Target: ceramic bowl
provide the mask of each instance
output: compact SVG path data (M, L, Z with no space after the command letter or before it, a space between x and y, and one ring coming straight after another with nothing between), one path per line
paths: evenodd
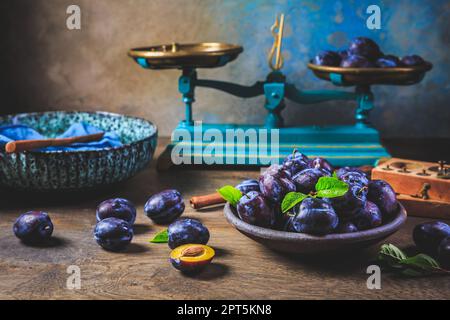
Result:
M324 236L315 236L301 233L287 232L274 230L251 225L241 220L233 208L227 203L224 209L224 213L227 220L232 225L239 231L248 237L276 251L299 254L317 254L332 253L356 250L371 246L379 242L393 234L405 223L407 216L406 211L403 206L399 203L399 210L392 221L377 228L353 233L341 234L332 234Z
M4 150L0 150L0 185L9 188L31 191L80 190L96 188L123 181L131 177L148 165L152 159L157 143L157 128L150 122L143 119L105 112L77 112L55 111L54 112L32 113L27 113L0 117L0 126L19 122L28 125L47 137L54 137L64 132L72 123L85 122L107 131L114 131L119 135L123 145L115 148L107 148L91 151L47 151L41 152L35 151L7 154Z

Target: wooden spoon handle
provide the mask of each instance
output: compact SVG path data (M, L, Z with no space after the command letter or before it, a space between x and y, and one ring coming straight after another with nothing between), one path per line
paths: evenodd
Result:
M55 146L66 146L74 143L87 142L97 141L103 138L104 134L102 131L101 133L67 138L53 139L31 140L21 140L8 142L5 147L6 153L14 153L48 147Z

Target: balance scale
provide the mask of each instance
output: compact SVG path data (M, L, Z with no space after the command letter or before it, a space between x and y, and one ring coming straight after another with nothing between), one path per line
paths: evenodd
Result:
M311 157L325 157L335 166L353 166L374 165L382 158L390 158L390 155L381 144L379 132L369 124L369 113L374 107L374 96L371 90L371 85L411 85L420 82L432 67L431 65L403 68L347 68L320 66L309 63L308 67L319 78L330 82L339 87L355 87L354 91L320 90L302 90L289 83L281 71L284 63L281 53L284 23L284 15L280 15L271 30L275 40L269 56L269 66L272 70L264 81L259 81L250 86L221 81L198 79L196 69L221 67L236 59L243 50L241 46L221 43L173 44L131 49L129 54L142 68L154 70L179 69L183 71L178 84L185 110L185 117L173 131L171 143L158 161L158 168L171 166L170 152L177 147L183 150L183 159L189 159L188 164L210 164L220 158L221 164L240 165L267 165L267 157L271 157L272 163L279 163L296 149ZM197 87L216 89L241 98L251 98L264 95L267 115L264 124L218 124L202 123L200 127L193 118L192 109L195 98L195 91ZM355 124L344 126L327 126L285 127L281 113L285 106L285 99L301 104L312 104L334 100L350 100L356 102ZM224 145L217 154L202 153L212 142L203 136L208 129L214 129L225 137L228 129L238 130L261 129L278 130L278 148L274 160L272 156L270 133L266 143L269 149L263 157L258 150L258 146L244 140L240 144Z

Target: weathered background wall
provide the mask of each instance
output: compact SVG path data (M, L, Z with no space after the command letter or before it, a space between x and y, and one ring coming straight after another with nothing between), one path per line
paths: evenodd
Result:
M105 110L145 117L159 125L161 135L169 135L171 130L183 116L183 108L177 92L178 71L151 72L139 68L126 54L130 47L173 42L221 41L242 44L246 50L235 62L221 69L201 70L199 76L249 84L264 78L268 70L266 57L273 41L269 29L277 12L287 13L287 28L284 54L286 58L285 71L289 79L302 88L318 89L333 87L315 78L305 67L307 60L321 49L344 47L352 37L363 35L371 37L378 41L385 52L399 54L418 53L434 63L435 68L420 85L409 87L379 87L375 89L377 108L372 115L372 123L381 130L384 137L450 137L450 54L450 2L435 0L349 1L321 0L310 1L220 0L2 0L0 4L1 35L1 84L2 113L58 109ZM262 122L265 114L261 99L242 100L209 90L199 89L194 110L194 118L207 121ZM330 102L314 106L301 106L289 104L284 114L289 124L323 124L352 122L354 107L352 103ZM370 31L365 27L366 9L369 4L379 4L382 9L382 30ZM82 31L69 31L66 27L66 7L71 4L79 4L82 10Z

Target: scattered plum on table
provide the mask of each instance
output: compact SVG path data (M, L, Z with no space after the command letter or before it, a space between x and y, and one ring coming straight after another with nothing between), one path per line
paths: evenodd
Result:
M136 219L136 211L135 207L129 200L121 198L116 198L112 199L106 200L99 204L96 211L96 218L98 222L107 218L111 218L112 217L120 219L127 221L131 225L133 225Z
M168 230L168 244L171 249L174 249L182 245L189 244L201 244L205 245L208 243L210 236L209 230L199 221L194 219L186 218L175 221L169 225Z
M133 236L133 229L131 225L127 222L121 219L115 218L107 218L98 222L95 228L94 233L94 237L98 244L103 248L110 251L119 251L125 249L129 245L132 240Z
M46 212L38 211L31 211L21 215L15 222L13 226L13 231L16 236L24 242L32 244L44 242L50 238L53 232L54 228L53 224L49 216Z
M174 221L181 216L185 209L185 206L183 198L180 192L171 188L170 190L165 190L150 197L144 207L145 214L153 221L158 224L168 224Z

